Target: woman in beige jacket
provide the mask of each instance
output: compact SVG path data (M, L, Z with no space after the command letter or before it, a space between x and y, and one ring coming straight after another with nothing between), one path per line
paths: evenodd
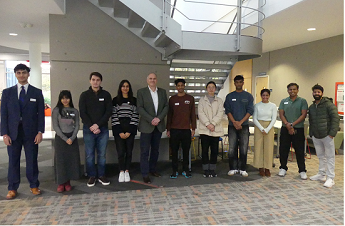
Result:
M219 147L219 137L224 135L224 131L222 125L222 119L224 114L223 101L222 99L215 96L216 85L212 80L206 84L206 89L208 93L200 99L198 107L198 111L199 123L198 130L200 135L202 150L202 165L204 172L204 177L216 177L217 175L215 172L217 160L218 151ZM211 153L209 159L209 148L211 148Z

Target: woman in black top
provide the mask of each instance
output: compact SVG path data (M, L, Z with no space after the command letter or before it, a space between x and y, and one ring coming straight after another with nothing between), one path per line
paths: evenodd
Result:
M139 119L139 115L137 111L136 104L136 99L133 94L130 82L127 80L122 80L119 85L118 91L118 95L113 98L112 127L115 142L118 155L118 160L119 168L120 172L118 182L130 182L129 168L131 163L132 157L132 152L134 143L134 139L137 132L137 128Z

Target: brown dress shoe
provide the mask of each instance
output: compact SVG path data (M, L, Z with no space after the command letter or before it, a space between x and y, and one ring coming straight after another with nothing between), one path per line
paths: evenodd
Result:
M37 188L30 188L31 193L34 195L40 195L41 193L40 189L36 187Z
M270 177L271 175L271 174L269 169L265 169L265 176Z
M264 168L259 168L259 173L261 176L265 176L265 172Z
M6 198L7 199L14 199L16 197L17 193L17 191L15 190L9 190L7 195Z

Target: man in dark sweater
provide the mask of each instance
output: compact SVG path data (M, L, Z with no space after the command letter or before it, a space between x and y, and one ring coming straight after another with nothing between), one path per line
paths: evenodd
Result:
M109 185L110 183L105 176L106 152L107 143L109 138L108 121L112 113L112 101L110 93L102 89L101 85L102 81L102 75L98 72L92 72L90 75L90 83L91 85L88 90L82 93L79 100L79 109L83 124L83 136L85 145L86 159L86 170L89 177L87 185L89 187L94 186L98 177L98 181L104 185ZM97 147L97 170L95 164L95 150Z
M339 123L340 119L338 113L337 107L326 97L323 97L324 88L320 85L317 84L312 87L313 92L313 96L315 100L309 108L309 133L312 138L315 148L317 156L319 159L319 169L318 173L310 178L310 180L319 181L325 181L324 186L330 188L335 184L334 180L335 174L334 170L335 166L335 152L334 139L333 139L336 135L339 128Z
M170 178L175 179L178 175L178 152L180 144L182 148L183 154L183 170L182 175L187 178L191 177L188 167L189 153L191 142L191 137L193 137L195 133L196 125L196 121L195 106L194 97L185 93L185 79L176 79L175 83L178 93L169 99L169 109L167 119L167 136L170 137L170 142L172 154L172 166L173 172Z
M244 80L243 75L237 75L234 79L234 83L236 87L236 90L228 94L224 103L225 113L227 114L229 121L228 131L229 141L229 164L230 170L227 174L231 176L239 172L242 176L247 177L248 173L246 172L247 154L249 139L249 128L248 121L249 117L253 114L254 109L253 104L253 96L249 93L243 90ZM238 159L238 148L240 152Z

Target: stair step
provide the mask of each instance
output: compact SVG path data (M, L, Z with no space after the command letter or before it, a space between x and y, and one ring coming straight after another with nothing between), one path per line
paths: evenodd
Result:
M124 18L128 18L129 17L129 13L131 10L125 5L121 2L117 0L114 0L114 17Z
M167 36L166 36L164 32L161 32L157 37L155 41L154 40L154 45L157 47L164 47L170 45L173 41Z
M141 34L143 37L156 38L160 32L160 30L156 28L152 25L146 21L145 22L142 29Z
M185 76L199 76L216 77L227 77L228 75L228 73L226 72L199 72L183 71L170 71L170 75Z
M114 1L112 0L98 0L98 4L102 7L109 7L113 8L114 6Z
M131 10L129 12L128 21L128 25L129 27L142 28L145 22L145 20L137 14Z

